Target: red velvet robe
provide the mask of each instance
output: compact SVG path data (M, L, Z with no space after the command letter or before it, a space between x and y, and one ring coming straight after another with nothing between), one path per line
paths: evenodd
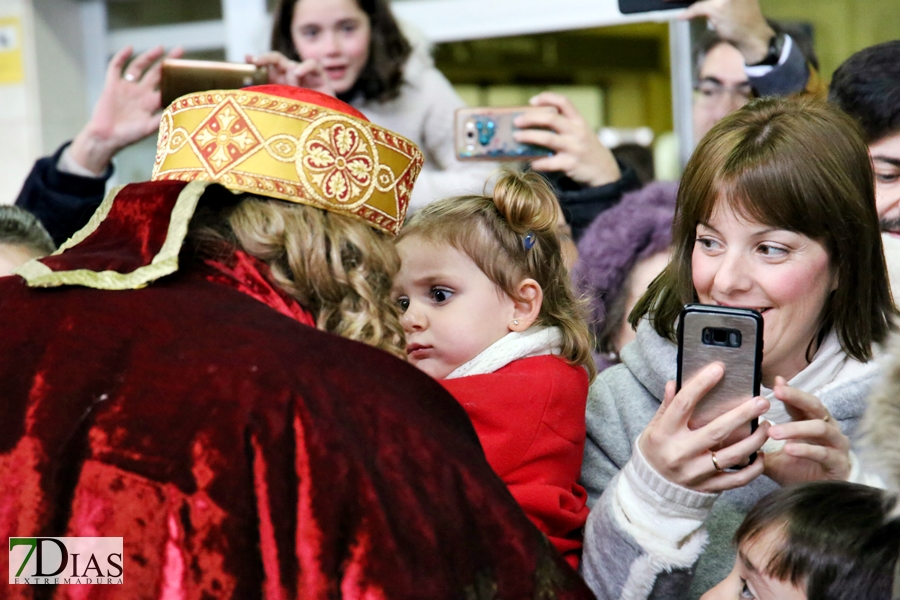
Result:
M384 352L313 329L306 312L266 280L264 265L238 252L225 265L197 260L137 291L104 291L74 286L33 290L18 276L0 278L0 536L124 536L124 585L44 589L0 583L1 598L57 597L194 599L207 598L589 598L591 592L529 522L489 466L464 411L436 382ZM57 265L102 262L87 243L46 261ZM0 552L0 574L8 569L8 552Z

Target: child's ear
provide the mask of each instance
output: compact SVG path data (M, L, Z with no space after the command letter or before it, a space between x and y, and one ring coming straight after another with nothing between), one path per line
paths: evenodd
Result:
M537 319L539 315L543 298L542 288L534 279L526 278L516 288L514 301L514 314L513 319L508 326L510 331L522 332L528 329Z

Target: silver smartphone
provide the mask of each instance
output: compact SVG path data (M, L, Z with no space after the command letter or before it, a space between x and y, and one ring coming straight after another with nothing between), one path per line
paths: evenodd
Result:
M689 423L690 429L697 429L759 394L761 382L761 369L763 345L763 318L757 310L697 304L688 304L682 309L678 329L678 356L677 385L678 389L701 369L713 362L724 363L724 376L696 405ZM736 431L721 446L726 447L749 436L758 427L758 420L754 419ZM754 453L747 464L752 463L755 458Z

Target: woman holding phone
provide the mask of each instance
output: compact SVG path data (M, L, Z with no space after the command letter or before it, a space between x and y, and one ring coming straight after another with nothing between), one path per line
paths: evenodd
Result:
M271 82L306 87L335 96L351 104L374 123L401 134L416 143L426 156L425 166L415 185L410 209L414 210L436 199L468 192L481 192L493 168L490 164L462 163L456 159L453 138L454 110L465 105L444 76L435 68L424 40L411 44L397 23L386 0L282 0L275 9L271 52L255 57L248 57L248 62L268 68Z
M734 564L730 538L752 504L779 484L822 479L861 480L849 443L878 370L873 360L875 346L886 340L895 311L888 284L875 207L872 171L867 149L854 123L836 109L812 100L762 99L723 119L700 143L687 166L679 189L673 233L673 259L630 314L638 338L621 351L622 364L603 372L593 386L587 409L587 439L581 479L595 503L587 525L583 572L598 597L698 597L728 574ZM713 362L675 393L677 320L683 305L691 302L757 309L763 316L762 397L750 399L694 431L687 426L695 405L724 376L723 365ZM755 432L725 448L721 443L755 417L761 424ZM731 471L756 451L760 455L751 465Z

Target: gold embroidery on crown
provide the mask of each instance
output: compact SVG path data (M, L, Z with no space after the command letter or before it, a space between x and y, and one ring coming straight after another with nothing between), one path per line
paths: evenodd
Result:
M326 115L314 121L304 130L299 141L303 153L297 157L296 165L301 182L308 192L328 205L337 202L343 209L352 210L365 203L375 190L375 173L380 167L377 147L369 131L356 125L351 119L338 115Z
M164 111L153 180L209 180L221 183L235 192L257 193L289 201L303 203L353 216L389 233L396 234L408 204L412 185L422 166L422 157L416 146L404 138L370 123L324 108L256 93L240 91L209 91L182 97Z
M263 146L263 138L255 130L250 119L233 98L225 98L200 125L190 139L193 143L198 156L213 178L225 171L232 169Z
M264 142L266 150L271 157L281 162L290 163L295 162L299 146L296 138L287 134L280 134L271 137Z

